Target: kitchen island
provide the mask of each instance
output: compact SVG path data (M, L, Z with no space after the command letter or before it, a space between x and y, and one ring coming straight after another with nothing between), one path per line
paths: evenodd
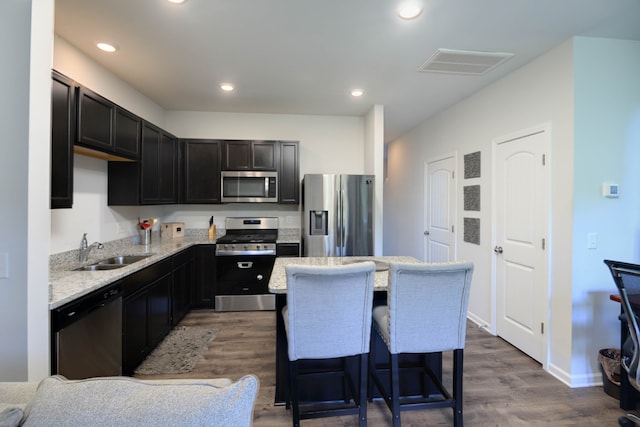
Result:
M388 273L387 268L389 263L393 262L412 263L422 263L418 259L408 256L384 256L376 257L372 256L368 257L358 256L352 257L310 257L288 258L280 258L276 259L269 283L269 292L276 294L286 294L287 287L285 265L300 265L333 266L345 265L365 261L372 261L376 263L377 271L375 276L374 291L386 291L388 284Z
M345 265L365 261L372 261L376 263L376 272L374 282L374 305L378 302L386 303L386 293L388 286L388 265L393 262L412 263L422 263L417 258L406 256L357 256L355 257L315 257L281 258L276 259L269 283L269 292L276 294L276 376L275 405L282 405L286 404L286 393L288 381L288 351L287 340L282 313L282 309L286 304L287 281L285 267L289 265L301 265L332 266ZM319 379L307 387L301 387L301 400L316 401L339 400L342 394L342 388ZM403 376L401 373L401 395L407 396L438 393L437 388L425 378L424 384L417 375ZM441 379L442 375L442 358L441 353L433 353L425 356L425 361L431 368L436 376ZM375 347L377 356L376 365L383 365L388 362L386 345L374 334L375 339L370 344ZM301 368L320 369L334 366L336 359L322 361L312 360L301 361ZM415 363L421 359L422 355L402 355L399 361ZM355 384L359 381L357 366L350 366ZM380 397L377 390L370 387L372 397ZM385 374L380 376L385 379Z

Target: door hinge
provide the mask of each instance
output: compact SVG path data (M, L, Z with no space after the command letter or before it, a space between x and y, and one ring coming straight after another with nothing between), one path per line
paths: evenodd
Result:
M542 238L542 250L545 250L545 245L546 243L545 238Z
M544 334L544 322L541 322L541 334Z
M454 230L454 225L452 225L451 227L451 231L453 234Z
M542 165L545 166L546 164L546 154L542 154Z
M451 177L453 178L451 179L455 179L455 171L452 171Z

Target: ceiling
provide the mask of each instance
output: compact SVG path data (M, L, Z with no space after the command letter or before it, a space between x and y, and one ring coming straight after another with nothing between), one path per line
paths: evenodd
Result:
M424 0L425 10L415 20L403 21L394 13L398 1L381 0L190 0L179 6L160 0L56 0L55 30L57 34L166 110L361 116L377 104L384 105L385 142L392 140L425 120L525 64L575 35L640 40L640 0ZM476 51L514 53L513 57L483 76L417 72L418 68L439 48ZM120 49L111 55L95 49L95 43L104 40L116 44ZM219 84L230 81L237 88L231 93L220 91ZM357 86L365 91L363 97L353 98L349 91Z

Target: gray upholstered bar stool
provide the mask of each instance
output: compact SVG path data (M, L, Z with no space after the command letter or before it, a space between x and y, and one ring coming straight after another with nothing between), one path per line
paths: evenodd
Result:
M282 311L288 343L289 373L289 391L287 399L287 407L291 406L293 425L298 427L301 419L359 413L360 426L366 426L367 384L368 357L371 333L371 316L375 271L375 265L372 261L342 266L285 266L287 281L287 304ZM338 375L341 380L342 393L340 405L335 402L301 402L298 382L306 376L321 375ZM357 374L359 387L355 391L354 382L348 368L349 364L342 363L339 370L308 371L309 367L303 368L299 362L304 359L329 359L355 357L359 359ZM319 377L311 377L315 381L307 384L306 390L318 384ZM347 393L345 380L352 390ZM353 395L353 404L345 405L351 401Z
M465 262L435 264L390 264L387 304L373 308L373 328L386 344L389 354L389 366L375 366L375 353L370 356L370 374L392 413L394 426L400 426L400 410L452 407L454 414L454 426L459 427L463 426L462 406L463 350L465 345L466 319L473 264ZM423 396L400 397L400 371L416 368L399 367L398 356L403 353L438 353L453 350L453 371L452 394L446 389L439 378L426 363L418 367L417 374L423 376L424 384L432 383L440 392L431 394L424 392Z

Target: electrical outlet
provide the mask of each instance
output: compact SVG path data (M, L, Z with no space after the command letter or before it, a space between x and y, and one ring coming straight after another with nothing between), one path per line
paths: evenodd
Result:
M122 223L118 222L116 224L116 233L119 234L124 234L126 231L125 227Z

